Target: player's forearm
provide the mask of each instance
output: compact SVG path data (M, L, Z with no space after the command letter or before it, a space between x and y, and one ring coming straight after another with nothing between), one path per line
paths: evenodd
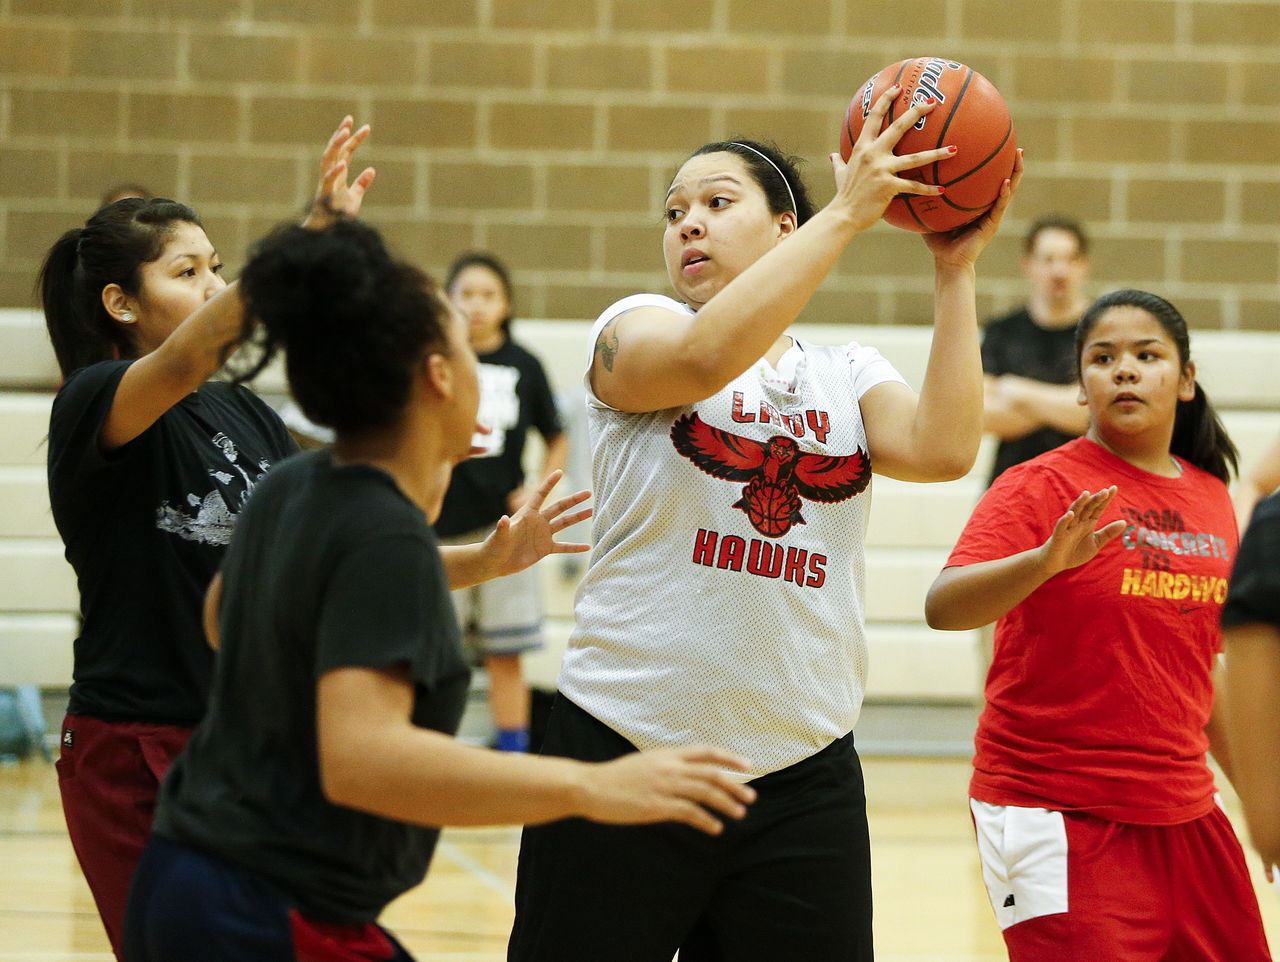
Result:
M975 302L975 274L972 266L956 267L939 265L935 282L935 320L930 352L911 431L918 466L927 476L921 480L948 480L962 476L972 468L982 436L984 380L981 364Z
M100 442L105 450L115 450L142 434L167 411L199 387L218 370L242 333L245 311L236 281L204 303L181 323L156 349L138 359L125 371L100 432Z
M666 359L670 375L688 388L671 396L679 403L706 398L717 392L765 354L801 312L858 230L841 212L825 208L748 267L699 309Z
M1212 673L1214 694L1214 699L1209 718L1205 726L1205 731L1209 744L1209 751L1230 784L1235 785L1235 773L1229 739L1226 732L1227 695L1225 680L1225 673L1220 660L1215 658L1215 665Z
M990 624L1006 614L1052 576L1052 572L1044 565L1042 548L1035 548L1001 559L973 564L944 568L930 588L926 598L925 613L929 627L942 630L967 630Z
M1280 628L1267 624L1250 624L1224 630L1225 670L1225 728L1232 766L1232 782L1241 799L1254 845L1270 864L1280 864Z
M999 379L989 374L983 374L983 432L994 434L1001 440L1014 440L1027 434L1038 426L1034 420L1017 408L1001 388Z
M440 547L440 553L450 590L456 590L472 586L491 579L494 575L491 562L486 557L483 542L463 545L448 545Z
M467 826L541 823L581 813L583 806L585 765L571 760L495 752L465 744L439 732L405 727L369 741L342 759L332 759L325 787L333 802L391 819L429 826ZM333 765L345 766L343 771L333 771Z

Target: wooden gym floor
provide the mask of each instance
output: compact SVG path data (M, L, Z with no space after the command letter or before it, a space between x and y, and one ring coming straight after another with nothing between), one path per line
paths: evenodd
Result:
M969 767L963 759L864 758L875 868L877 957L883 962L997 962L1006 958L980 881L965 795ZM0 768L0 962L110 962L111 956L65 833L52 765L34 761ZM392 905L382 918L420 958L453 962L500 962L511 919L511 898L519 834L517 828L449 831L444 834L427 882ZM1280 898L1264 881L1255 856L1250 857L1272 945L1280 943ZM1241 821L1237 801L1228 791L1227 806L1239 828Z

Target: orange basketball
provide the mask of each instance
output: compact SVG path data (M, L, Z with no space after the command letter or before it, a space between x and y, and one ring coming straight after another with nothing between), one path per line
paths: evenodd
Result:
M940 197L900 194L889 204L883 218L894 226L921 233L953 230L977 219L995 203L1004 180L1010 177L1014 167L1017 142L1008 107L997 89L980 74L963 64L942 58L916 58L892 64L871 77L851 101L840 136L840 155L847 161L866 118L878 98L895 82L903 86L885 118L885 127L916 101L934 97L939 105L901 138L894 152L900 155L953 145L959 149L952 158L899 174L905 179L944 186L947 192Z

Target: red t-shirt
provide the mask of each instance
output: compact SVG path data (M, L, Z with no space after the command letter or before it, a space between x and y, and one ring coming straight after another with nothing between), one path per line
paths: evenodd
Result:
M1212 704L1211 668L1220 644L1219 617L1237 544L1237 526L1225 484L1180 459L1183 475L1170 479L1138 469L1084 437L1004 472L979 502L947 564L951 567L998 559L1044 544L1057 521L1082 490L1094 492L1113 484L1119 489L1097 526L1124 518L1129 526L1090 562L1049 579L997 622L993 663L986 682L986 706L979 721L971 796L988 803L1082 811L1112 821L1159 825L1190 821L1211 810L1215 788L1205 757L1208 744L1204 729Z

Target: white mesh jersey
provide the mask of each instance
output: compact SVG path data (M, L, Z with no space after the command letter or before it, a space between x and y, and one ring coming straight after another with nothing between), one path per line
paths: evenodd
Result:
M587 385L595 502L593 554L574 603L576 622L558 683L565 695L640 748L699 743L721 745L752 760L754 778L805 759L852 730L861 709L867 662L864 620L864 541L870 503L870 463L858 399L876 384L903 379L875 349L860 346L828 347L796 342L778 369L794 371L794 384L761 361L708 399L683 407L639 414L617 411L596 398ZM663 295L643 294L620 299L603 313L592 330L591 345L605 324L627 310L649 305L692 314L687 307Z

